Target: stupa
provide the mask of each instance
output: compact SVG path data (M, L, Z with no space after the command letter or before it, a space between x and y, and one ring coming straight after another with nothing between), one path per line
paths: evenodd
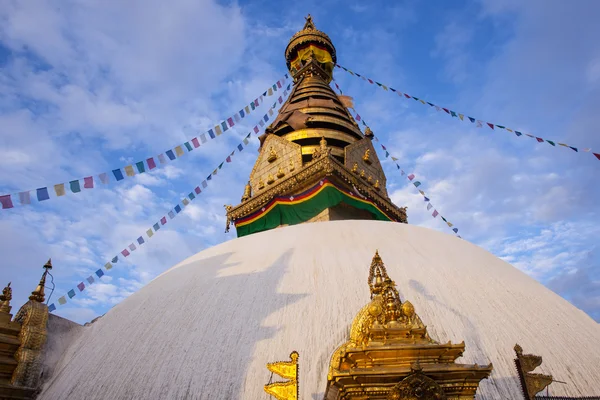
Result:
M36 391L40 400L117 399L275 399L331 400L460 399L529 399L546 386L557 396L592 396L600 391L600 326L588 315L519 270L477 246L453 236L408 224L405 208L395 206L388 197L385 176L371 142L373 132L360 130L346 108L350 100L336 95L329 86L337 53L329 37L316 28L310 16L303 29L292 37L284 55L295 87L276 119L261 138L260 151L239 205L227 207L228 222L233 224L239 237L202 251L172 267L92 323L81 326L48 313L38 288L19 314L19 321L11 321L9 287L0 299L0 330L4 362L17 350L32 357L4 366L0 391L10 389L12 370L27 378L21 399ZM543 358L522 352L515 344Z

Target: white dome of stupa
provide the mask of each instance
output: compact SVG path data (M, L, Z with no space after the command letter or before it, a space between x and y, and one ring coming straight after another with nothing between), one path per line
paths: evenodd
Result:
M368 275L370 262L377 248L403 300L410 299L432 338L440 342L466 343L465 353L457 362L494 366L490 378L481 382L476 398L487 399L522 398L514 362L514 346L517 342L528 352L544 356L539 372L549 373L568 384L551 384L551 394L578 396L595 394L600 377L600 326L583 312L530 277L481 248L450 235L415 226L391 222L346 220L289 226L235 239L201 252L174 266L84 329L63 354L38 399L268 399L262 388L271 376L264 364L286 359L293 349L300 353L300 400L321 400L326 387L329 360L336 347L347 340L349 327L356 313L369 301Z

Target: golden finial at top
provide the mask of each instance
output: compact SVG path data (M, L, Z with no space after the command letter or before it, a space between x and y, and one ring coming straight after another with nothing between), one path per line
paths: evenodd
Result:
M305 19L306 21L303 29L306 30L315 30L316 28L312 19L311 13L310 15L309 13Z
M3 289L2 294L1 296L0 294L0 312L4 312L9 313L11 309L10 302L12 298L12 288L10 287L11 283L10 281L7 286Z
M44 289L46 280L46 276L48 272L52 267L51 259L50 258L43 267L45 270L36 288L29 297L29 300L37 301L38 302L43 303L45 299L45 294Z

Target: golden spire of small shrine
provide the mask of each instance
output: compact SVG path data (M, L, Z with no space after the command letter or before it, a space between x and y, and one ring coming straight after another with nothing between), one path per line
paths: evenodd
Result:
M10 281L7 286L3 289L2 294L1 296L0 294L0 312L10 313L11 308L10 303L11 298L12 300L12 288L10 287L11 283Z
M50 258L43 267L45 270L41 278L37 287L32 293L28 299L42 303L45 301L45 294L44 289L46 280L46 276L51 268L52 269L51 259Z

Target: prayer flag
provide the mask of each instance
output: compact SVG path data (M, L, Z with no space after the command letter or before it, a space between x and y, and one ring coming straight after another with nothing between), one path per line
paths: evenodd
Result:
M427 197L425 195L424 197L424 201L428 202L429 201L431 200Z
M109 178L107 174L105 173L101 173L99 176L99 178L102 184L108 184L109 182Z
M381 85L383 89L387 91L388 89L385 85Z
M159 154L158 157L160 163L163 164L167 162L165 157L164 154Z
M117 263L118 261L118 256L116 256L110 261L113 263Z
M471 117L468 117L471 122L471 123L475 123L475 119Z
M139 237L138 237L137 241L139 245L144 244L145 242L142 236L141 236Z
M193 190L197 193L195 194L200 194L201 192L201 190L199 186L198 186Z
M129 245L129 249L132 251L135 251L136 250L136 246L132 243Z
M391 158L393 161L397 161L399 159L397 158L392 156Z
M69 290L67 294L69 297L70 298L76 297L75 296L75 292L72 288L71 290Z
M234 119L236 123L239 123L241 119L239 115L240 114L234 114Z
M421 184L421 182L417 181L416 181L412 184L416 187L419 187Z
M174 160L176 157L172 150L168 150L166 153L166 154L170 160Z
M148 168L151 170L155 168L156 168L156 164L153 158L151 157L146 160L148 165Z
M218 136L222 134L222 130L220 125L216 125L214 128L216 135Z
M82 282L77 285L77 286L80 291L83 291L85 288L85 284Z
M203 132L200 136L201 141L202 143L206 143L207 141L206 134L204 133Z
M268 113L271 117L272 116L274 112L273 109L269 109Z
M173 211L169 211L168 214L168 215L171 219L175 218L175 213L174 215Z
M459 117L462 122L464 119L464 115L462 114L458 114Z
M574 147L570 146L569 147L576 152L578 152L578 149Z
M432 207L431 203L428 203L427 206L427 210L430 210L433 206Z
M361 116L358 114L356 114L356 120L360 122L361 120Z
M58 197L63 196L66 194L64 184L62 183L60 184L58 184L54 185L55 192Z
M513 132L513 130L509 128L505 128L507 131L512 132Z
M415 175L413 174L411 174L407 176L408 179L412 181L415 177Z
M153 226L154 231L158 231L160 228L160 227L159 223L155 223Z
M238 146L237 147L240 152L244 149L243 148L242 144L238 144Z
M264 121L262 118L259 122L259 125L262 127L264 127L265 122Z
M209 177L208 175L206 179L207 181L212 179L212 174L209 174Z
M109 270L113 268L113 265L109 262L107 263L106 263L104 267L105 267L106 270Z
M453 117L457 117L457 116L456 112L452 111L451 112L451 116Z
M424 196L425 194L423 190L419 190L419 193Z
M478 127L482 127L482 122L478 120L477 121L476 127L477 126Z
M397 169L400 169L400 166L397 164L396 163Z
M268 96L269 96L273 95L273 91L272 88L269 88L268 91Z
M203 188L206 188L207 186L208 185L206 180L203 180L201 184Z
M124 168L126 175L130 177L135 175L135 173L133 169L132 165L129 165Z
M103 276L104 275L105 275L103 271L101 270L103 269L99 269L95 272L96 274L99 278Z
M432 215L434 218L438 216L436 215L440 215L439 214L437 211L437 210L434 210L433 214L432 212Z
M450 111L446 108L442 108L446 113L450 114Z
M75 181L70 181L70 188L73 193L77 193L81 191L80 184L79 180L73 180Z
M253 103L250 103L251 109L254 110L255 110L256 104L255 106L255 102L251 102Z
M216 137L214 132L213 129L210 129L208 132L209 136L213 139ZM218 126L215 126L215 130L217 127Z
M149 238L151 238L153 236L154 232L152 229L153 228L151 228L147 230L146 233Z
M89 284L93 284L95 282L95 278L94 280L93 276L89 276L89 277L85 279L87 280Z
M547 140L546 141L553 146L555 146L555 143L553 141Z
M255 126L254 128L254 132L257 133L259 132L259 130L258 126Z
M162 217L160 221L162 225L164 225L168 222L167 221L166 217Z
M390 154L387 150L385 153L387 159L390 155Z
M450 222L446 221L448 226L451 227L454 225Z
M544 139L537 137L536 136L536 140L541 143L544 142Z
M599 160L600 160L600 154L596 153L593 153L594 156Z
M176 205L174 209L176 213L180 213L181 211L182 210L180 205L178 205L180 204Z
M66 304L67 301L66 300L64 296L63 296L58 299L58 303L62 305Z
M88 177L84 177L84 188L89 189L94 187L94 183L93 178L92 176Z
M185 142L184 144L186 148L188 151L192 151L193 149L189 142Z
M116 169L112 171L117 181L123 180L124 178L121 170L120 169Z
M49 312L54 312L52 311L56 310L56 307L54 303L52 303L48 308Z
M245 110L246 114L250 114L250 109L248 105L246 107L245 105Z
M0 202L2 205L2 209L9 209L14 207L13 203L12 202L11 195L2 195L4 196L0 196Z
M441 219L445 222L447 222L447 221L442 215Z
M374 81L368 78L367 78L369 82L369 83L373 84L374 82Z
M19 195L20 203L23 204L31 204L30 193L29 191L24 191L26 192L20 192Z
M280 81L277 81L277 86L280 88L282 88L282 85Z
M229 127L233 127L235 125L233 120L231 117L227 119L227 123L229 124Z
M282 96L279 96L278 100L280 105L281 104L282 104L283 101Z
M182 201L183 205L186 206L188 205L190 201L186 198L185 197Z
M226 122L224 120L221 124L222 130L224 132L226 132L229 128Z
M406 174L402 169L401 171L401 175L404 176Z
M501 126L496 124L495 126L502 129L506 129L505 126Z
M458 233L458 228L453 228L452 230L456 233Z
M197 148L201 145L200 144L197 137L192 139L192 144L193 144L195 148Z
M492 129L494 129L494 124L487 122L486 124Z
M137 168L139 173L144 173L145 171L145 169L143 161L139 161L141 162L137 162L136 165Z
M184 152L181 146L177 146L175 149L176 155L179 157L185 154L184 153Z
M226 162L229 163L231 162L231 156L229 156L226 158Z
M521 132L517 131L513 132L517 135L515 136L520 136L523 134Z
M190 192L188 196L190 200L196 199L194 198L196 197L195 194L192 192ZM198 190L200 189L198 188L197 188Z

